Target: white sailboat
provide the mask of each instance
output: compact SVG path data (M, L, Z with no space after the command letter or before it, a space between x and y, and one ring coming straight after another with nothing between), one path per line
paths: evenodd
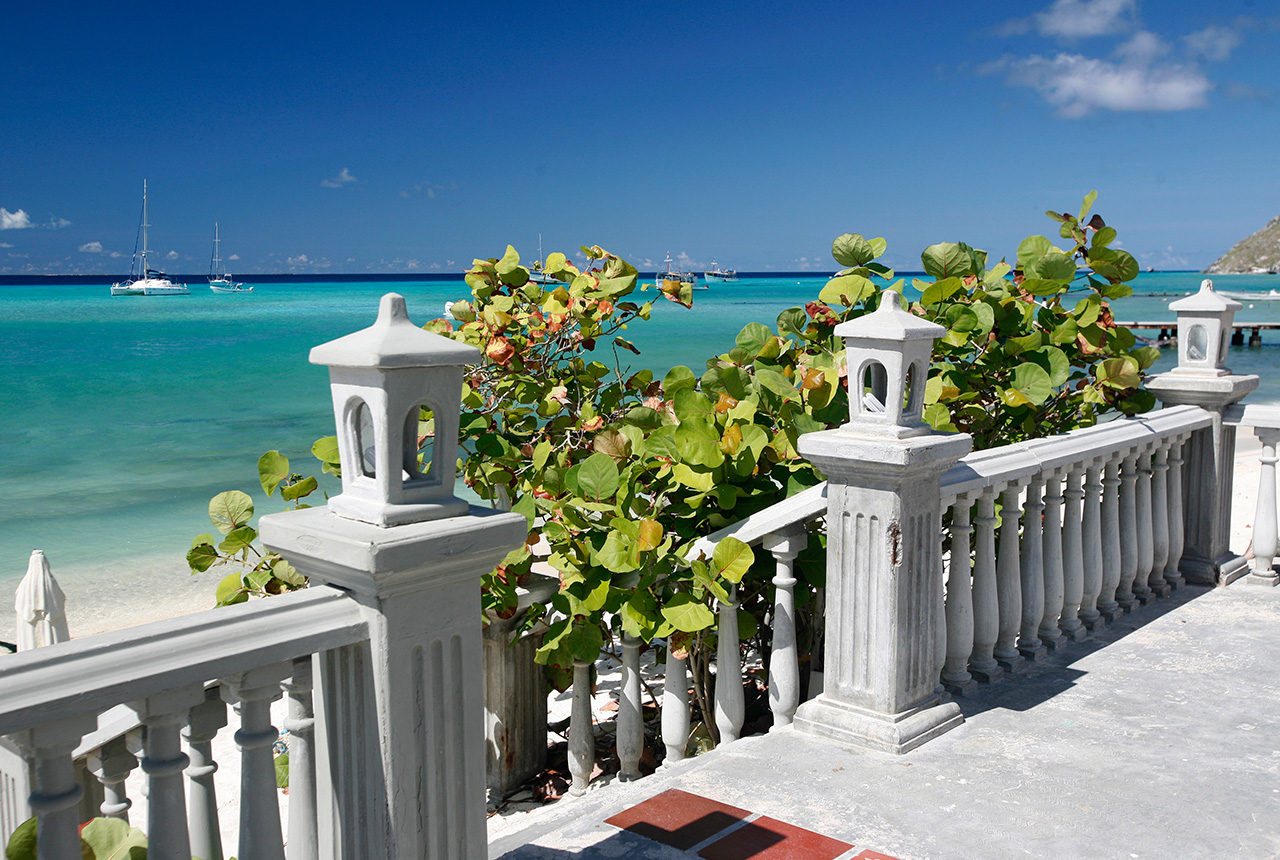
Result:
M254 291L252 286L245 287L243 283L235 283L230 273L223 272L219 249L220 238L218 232L218 223L215 221L215 235L209 275L209 281L210 289L216 293L246 293Z
M175 284L161 271L151 269L148 264L148 237L147 208L147 184L144 178L144 190L142 215L139 229L141 254L135 249L129 280L112 285L110 291L111 296L134 295L158 296L175 295L189 295L190 291L185 284Z

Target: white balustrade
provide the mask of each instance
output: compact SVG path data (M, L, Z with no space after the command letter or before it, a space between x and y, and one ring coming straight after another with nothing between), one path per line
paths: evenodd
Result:
M138 765L138 760L129 749L127 739L119 736L89 754L86 759L87 768L103 788L103 800L99 809L101 816L129 821L128 811L133 805L127 794L125 782Z
M1084 571L1082 525L1082 502L1085 494L1081 484L1084 474L1082 464L1077 464L1067 471L1064 493L1062 545L1063 557L1063 602L1059 625L1063 634L1073 642L1087 637L1087 631L1079 617L1079 613L1084 591Z
M1246 582L1255 586L1274 587L1280 583L1280 576L1273 565L1280 550L1280 525L1277 518L1277 485L1276 466L1278 458L1277 449L1280 444L1280 407L1267 405L1237 405L1227 407L1224 418L1233 433L1236 425L1251 427L1261 446L1259 461L1259 481L1252 533L1252 560Z
M1165 580L1164 573L1169 557L1168 492L1167 476L1168 472L1168 441L1156 444L1152 460L1152 569L1148 581L1148 586L1157 597L1168 597L1173 588Z
M570 793L576 797L585 793L595 764L595 750L593 718L591 704L591 675L592 663L584 660L575 660L574 664L568 750L568 762L571 778Z
M188 822L191 852L194 857L220 860L224 857L217 808L217 800L214 777L219 767L212 754L212 742L219 731L227 725L227 707L221 696L220 686L205 689L205 699L190 710L187 726L182 730L190 763L186 771L188 779Z
M952 507L951 537L945 599L946 643L945 661L941 676L945 688L954 695L964 695L973 691L977 685L969 670L969 659L974 647L974 632L973 585L970 544L972 529L970 524L971 500L962 495Z
M999 623L998 636L993 653L996 660L1006 673L1015 674L1025 669L1025 662L1017 647L1023 602L1020 569L1019 524L1021 491L1016 483L1005 488L1001 498L1002 508L996 571Z
M286 860L308 860L319 856L318 820L315 759L315 726L313 694L313 659L309 656L292 661L292 676L282 685L287 697L287 711L283 726L289 734L288 744L289 812L286 851Z
M994 649L999 633L999 609L996 578L994 489L988 488L979 495L976 504L973 586L974 645L970 656L969 671L978 680L989 683L1000 679L1003 671L994 657Z
M1168 459L1168 504L1169 552L1163 578L1174 588L1181 588L1185 583L1185 578L1180 570L1185 538L1185 523L1183 489L1183 471L1184 461L1182 456L1187 436L1179 435L1170 447Z
M1122 616L1124 611L1117 602L1117 591L1120 584L1122 561L1119 489L1121 483L1119 475L1120 465L1120 455L1112 455L1106 458L1102 482L1101 518L1100 525L1102 555L1101 560L1101 589L1097 605L1100 615L1109 624Z
M762 540L762 547L774 556L777 567L772 583L774 587L774 599L772 615L772 636L768 669L768 697L773 719L773 728L778 729L790 725L800 698L799 658L797 643L794 588L797 582L794 572L795 559L807 544L808 534L801 528L793 527L784 531L768 534Z
M1135 512L1137 531L1136 574L1133 585L1133 592L1137 600L1144 604L1148 603L1155 597L1148 583L1154 561L1152 506L1152 454L1148 448L1140 453L1137 463L1137 480L1135 490Z
M715 723L719 733L721 744L731 743L740 737L745 715L745 703L742 676L740 640L735 587L731 592L729 602L717 601L717 655L715 693Z
M639 639L624 633L622 637L622 681L618 699L619 708L616 723L616 748L620 766L619 779L625 781L639 779L641 775L639 764L643 747L643 727L639 652L641 643Z
M1102 462L1101 458L1088 461L1085 473L1082 524L1082 597L1078 616L1087 630L1094 630L1105 624L1097 605L1101 591L1104 564L1101 532Z
M664 689L661 719L661 731L666 753L664 763L675 763L684 760L690 733L690 709L687 658L679 656L668 644L665 661Z
M1028 661L1042 660L1048 650L1039 637L1039 630L1044 614L1044 570L1043 521L1045 506L1042 500L1044 481L1042 475L1034 475L1029 483L1024 501L1023 534L1020 550L1020 571L1022 599L1021 626L1018 645L1020 654Z
M1047 648L1054 649L1062 647L1067 640L1059 625L1064 603L1063 504L1062 475L1055 472L1046 477L1045 507L1043 537L1044 611L1038 633L1040 640Z
M1134 590L1134 585L1138 571L1137 481L1137 453L1132 453L1123 459L1120 475L1119 502L1120 510L1120 551L1121 563L1117 599L1119 606L1126 611L1133 611L1139 602Z
M147 697L137 712L143 727L144 756L140 767L147 776L148 821L145 829L148 835L148 856L161 860L187 860L191 855L183 773L190 761L181 750L181 729L186 724L188 711L205 700L205 684L198 682Z

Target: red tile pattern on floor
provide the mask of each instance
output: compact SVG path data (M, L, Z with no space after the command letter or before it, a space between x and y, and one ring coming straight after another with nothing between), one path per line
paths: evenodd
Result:
M750 812L694 794L675 789L669 789L606 820L610 824L624 830L682 850L688 849L730 826L749 817Z
M707 860L832 860L852 848L850 844L780 821L762 816L704 847L697 855Z

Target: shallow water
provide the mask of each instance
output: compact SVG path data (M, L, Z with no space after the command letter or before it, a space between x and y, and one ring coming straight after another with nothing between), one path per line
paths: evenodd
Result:
M12 619L5 607L34 547L44 549L71 601L106 601L99 609L112 615L156 603L206 600L217 580L213 575L190 579L183 557L192 537L209 530L207 499L228 488L250 491L261 513L284 507L259 489L255 462L263 451L279 448L305 474L316 472L308 449L316 438L333 433L325 369L306 362L310 347L371 324L381 293L404 293L412 319L421 323L439 315L445 301L467 296L467 287L458 282L259 284L251 295L218 295L195 289L190 297L110 297L104 285L0 286L0 483L0 639L12 639ZM658 301L651 323L638 323L626 334L643 352L628 358L632 369L647 367L659 374L680 363L700 370L709 356L731 349L735 334L750 321L773 325L779 312L814 299L827 278L753 278L696 292L693 310ZM1137 294L1114 304L1119 320L1170 319L1167 303L1197 288L1201 274L1142 274L1135 283ZM1233 347L1228 364L1238 373L1258 373L1264 377L1256 401L1280 403L1280 337L1280 333L1264 333L1262 347ZM1220 290L1265 291L1280 281L1268 276L1215 277ZM1238 313L1238 320L1280 320L1280 303L1257 302ZM1157 370L1173 366L1173 351L1168 349Z

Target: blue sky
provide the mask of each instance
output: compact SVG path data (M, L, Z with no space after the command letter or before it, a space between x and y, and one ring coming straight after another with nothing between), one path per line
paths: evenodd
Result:
M829 241L846 230L888 238L890 264L915 269L925 245L959 240L1009 256L1025 234L1052 231L1045 208L1074 209L1088 190L1099 190L1097 209L1144 266L1200 268L1280 212L1280 11L1269 1L1040 0L1036 2L778 3L102 3L9 4L0 38L5 82L0 94L0 273L126 272L135 241L143 178L149 180L152 245L170 272L202 272L208 265L214 221L220 222L223 254L234 272L453 272L512 243L532 260L540 232L545 252L595 243L650 269L669 251L699 267L717 261L744 270L834 270Z

